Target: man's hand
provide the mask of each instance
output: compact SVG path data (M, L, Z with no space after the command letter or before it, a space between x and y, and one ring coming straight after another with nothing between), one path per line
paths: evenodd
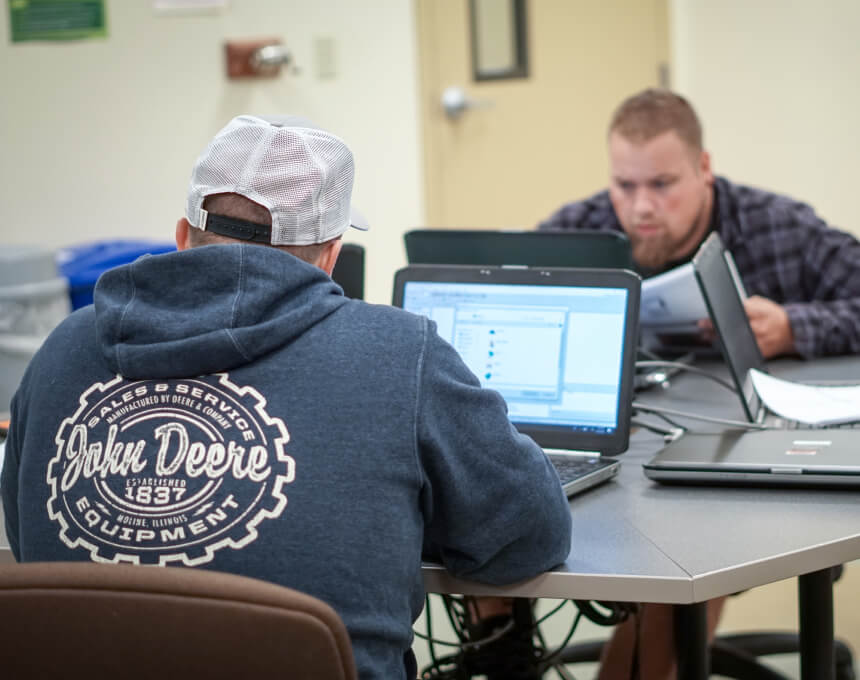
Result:
M770 358L778 355L795 353L795 348L793 335L787 314L782 306L766 298L759 296L752 296L743 303L760 350L764 358Z
M704 343L711 344L716 340L716 331L710 318L702 319L697 322L697 326L699 330L701 339Z

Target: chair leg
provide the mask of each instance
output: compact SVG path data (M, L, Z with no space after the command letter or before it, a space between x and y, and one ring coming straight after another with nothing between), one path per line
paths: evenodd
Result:
M773 670L761 663L756 656L730 644L725 643L721 640L714 640L710 647L710 656L711 674L724 676L738 680L790 680L786 676Z
M797 633L783 632L754 632L723 635L719 636L718 640L732 648L741 650L753 656L759 657L773 654L798 653L799 647L799 638ZM834 652L836 671L836 680L856 680L856 675L854 670L853 653L850 647L842 640L836 639L834 643Z
M741 680L786 680L785 676L764 666L756 657L765 656L770 654L797 653L799 648L798 634L794 633L759 632L722 635L711 643L711 673ZM581 642L570 645L561 652L556 662L559 665L581 663L597 663L600 659L604 642L599 640ZM836 680L857 680L853 665L853 654L851 648L840 640L835 640L834 650L836 665Z
M773 654L797 653L799 649L799 637L797 632L757 631L753 632L719 635L717 639L722 643L741 650L753 656L763 656Z

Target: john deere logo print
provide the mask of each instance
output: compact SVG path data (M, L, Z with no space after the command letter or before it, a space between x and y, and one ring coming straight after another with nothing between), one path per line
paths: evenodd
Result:
M51 490L48 506L50 518L58 522L61 540L72 548L85 548L96 561L194 565L212 561L215 552L225 547L241 548L256 540L258 524L280 515L288 502L284 487L295 479L295 464L284 448L289 438L284 422L267 414L265 399L254 388L234 385L227 374L196 379L129 381L119 378L92 386L81 396L78 411L63 421L55 438L57 449L46 476Z

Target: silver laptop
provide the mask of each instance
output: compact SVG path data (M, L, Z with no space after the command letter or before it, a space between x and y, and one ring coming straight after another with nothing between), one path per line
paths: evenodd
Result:
M566 268L492 267L439 265L413 265L396 272L393 304L436 321L439 334L451 343L484 386L498 391L506 400L511 421L518 430L532 437L547 453L559 473L568 497L615 476L619 463L611 457L628 449L640 285L639 276L626 270Z
M731 431L720 434L684 434L644 466L647 477L661 481L753 483L757 484L860 485L860 431L851 429L813 428L784 420L768 411L755 392L750 376L750 369L767 370L744 309L742 296L729 258L717 234L713 232L704 242L693 259L694 270L716 332L745 416L750 422L763 424L775 429L757 432Z
M700 434L688 433L666 447L654 458L643 466L646 476L657 481L690 484L746 484L758 486L860 486L860 431L847 429L816 430L772 430L752 431L730 430L717 434Z

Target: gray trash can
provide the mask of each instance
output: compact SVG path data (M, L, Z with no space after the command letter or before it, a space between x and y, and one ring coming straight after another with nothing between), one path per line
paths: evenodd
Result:
M30 360L50 332L70 311L67 280L58 275L54 250L36 246L17 246L5 245L0 248L0 414L9 413L11 399Z

